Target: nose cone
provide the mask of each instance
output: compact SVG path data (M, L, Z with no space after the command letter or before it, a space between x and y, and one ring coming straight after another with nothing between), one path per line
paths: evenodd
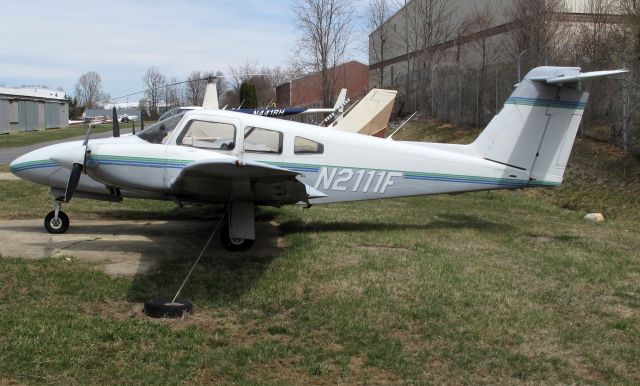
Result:
M74 164L79 164L84 165L86 148L85 146L75 146L58 153L57 153L50 157L53 162L68 169L72 169Z
M39 169L47 167L58 166L50 160L46 159L42 159L34 154L36 152L32 152L21 156L16 159L10 163L9 167L11 172L16 176L23 177L25 173L31 170Z

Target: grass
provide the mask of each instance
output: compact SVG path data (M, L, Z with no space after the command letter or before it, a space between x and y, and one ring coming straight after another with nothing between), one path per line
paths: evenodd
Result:
M579 165L572 161L568 192L551 189L536 193L493 192L320 206L304 211L298 208L263 209L261 217L275 218L290 245L278 256L269 258L205 256L183 294L196 304L196 314L180 321L157 321L142 317L140 303L149 298L172 295L189 267L191 256L165 263L152 275L110 280L96 266L70 258L29 261L12 257L0 261L0 383L196 383L268 384L501 383L600 383L633 384L640 382L640 237L637 216L615 211L616 205L627 202L623 187L605 195L577 176ZM87 218L178 218L194 214L171 208L173 204L129 200L121 204L90 203L76 198L66 209L73 216ZM49 204L44 190L19 181L0 181L0 218L41 217ZM583 203L601 197L612 218L600 225L583 221L583 212L559 205L566 195L581 195ZM574 161L593 159L590 143L578 145ZM599 151L595 166L617 161L617 153ZM435 137L456 136L443 127L441 134L423 133ZM619 181L620 175L612 174L609 181ZM630 162L626 173L636 169Z
M60 129L51 129L43 131L25 132L0 135L0 148L5 148L26 146L48 141L61 140L86 134L87 129L85 125L80 127L72 127ZM92 131L94 133L109 131L113 128L110 124L96 126Z

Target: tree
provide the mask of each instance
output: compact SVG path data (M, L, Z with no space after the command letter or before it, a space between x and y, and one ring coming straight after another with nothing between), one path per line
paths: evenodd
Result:
M166 87L166 77L160 73L157 67L151 66L147 71L142 80L146 90L145 94L149 100L150 104L150 109L149 114L153 117L158 114L158 106L161 100L165 99Z
M567 11L567 7L564 0L513 0L504 12L507 18L518 23L517 28L513 29L510 35L510 41L507 41L507 47L511 52L511 57L516 57L526 51L526 58L530 60L532 66L545 64L549 59L553 59L560 51L561 42L565 37L567 24L562 22L556 15Z
M202 106L206 89L207 81L210 78L217 78L218 97L220 97L224 92L226 88L226 83L224 80L224 75L221 71L213 72L192 71L188 77L185 87L185 99L188 104L194 106Z
M385 59L385 45L388 41L392 32L390 26L387 22L392 13L393 9L388 0L371 0L367 8L365 16L368 30L373 31L370 38L369 45L369 49L370 63L380 63L376 71L380 88L384 86L384 67L383 63Z
M176 77L172 77L169 82L166 88L166 100L168 104L168 107L176 107L182 105L182 97L183 93L182 90L182 86Z
M110 97L102 91L102 81L100 75L94 71L90 71L80 76L80 77L74 88L75 95L80 105L87 109L97 108L104 101Z
M296 57L294 61L298 62L303 68L321 73L321 92L323 105L328 105L332 103L335 86L335 81L330 73L331 69L345 60L346 52L349 45L354 17L354 9L350 0L295 0L293 10L296 17L296 24L300 33L296 48Z
M243 82L240 87L240 91L239 94L241 102L241 106L244 108L254 108L254 109L258 107L258 100L255 86L248 82Z
M80 106L78 99L75 96L72 98L68 96L67 95L67 99L69 104L69 116L70 118L74 118L81 117L84 111L84 107Z

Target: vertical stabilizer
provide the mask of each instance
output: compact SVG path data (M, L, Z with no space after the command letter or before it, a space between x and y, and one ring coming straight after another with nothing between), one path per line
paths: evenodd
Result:
M369 135L374 135L379 136L383 135L388 125L397 92L393 90L377 89L373 89L347 114L342 119L335 123L332 127L340 130Z
M538 67L530 72L507 100L503 108L493 119L482 133L470 147L472 153L484 159L524 171L530 175L530 185L556 185L561 182L579 125L581 121L588 97L588 93L579 90L576 83L580 80L617 74L621 71L591 73L581 74L579 68L567 67Z
M208 109L214 110L218 110L219 106L217 88L216 84L217 80L215 78L210 80L207 84L203 101L203 108Z

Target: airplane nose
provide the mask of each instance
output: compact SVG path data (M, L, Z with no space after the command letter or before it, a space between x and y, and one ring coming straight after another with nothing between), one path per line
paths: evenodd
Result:
M84 165L85 161L85 156L86 150L85 146L78 146L53 155L50 159L59 165L64 167L68 169L72 169L74 164L79 164Z

